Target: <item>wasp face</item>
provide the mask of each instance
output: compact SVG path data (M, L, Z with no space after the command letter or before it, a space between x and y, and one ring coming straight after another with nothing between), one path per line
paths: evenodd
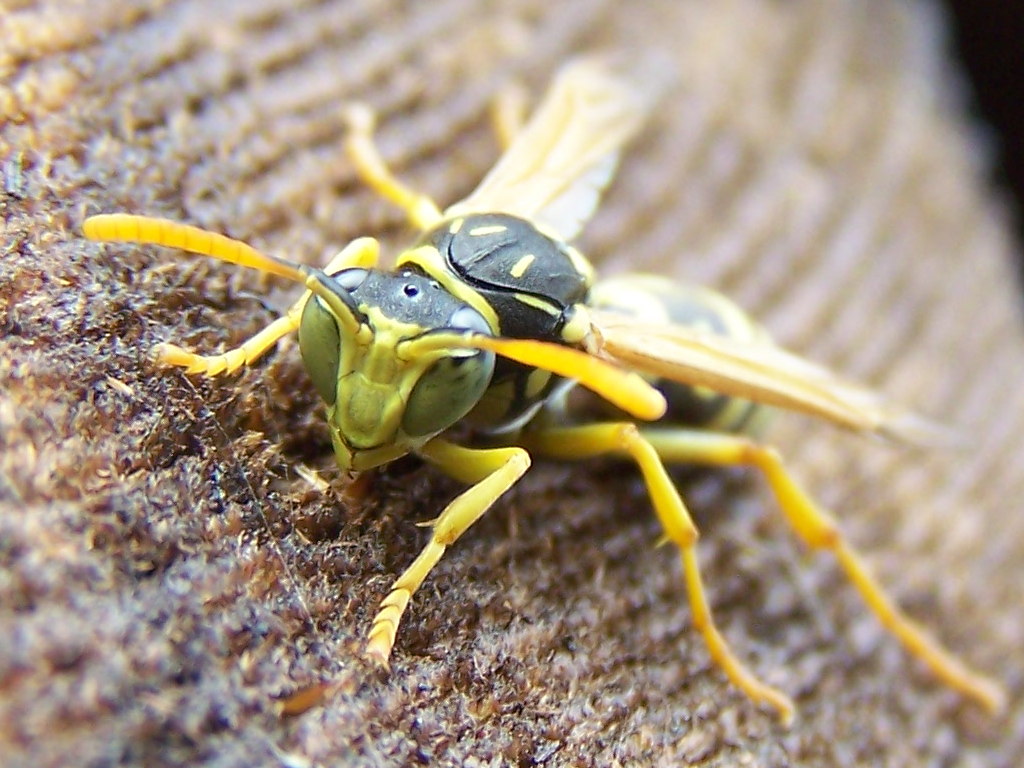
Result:
M347 269L333 276L327 285L342 301L332 309L321 297L311 296L304 309L299 332L300 351L313 383L328 406L328 418L337 459L342 468L362 470L382 464L414 450L461 419L479 401L490 381L494 366L493 353L458 346L458 337L467 333L493 334L481 314L443 289L438 282L412 269L390 274L373 270ZM337 316L340 306L348 310L345 317Z

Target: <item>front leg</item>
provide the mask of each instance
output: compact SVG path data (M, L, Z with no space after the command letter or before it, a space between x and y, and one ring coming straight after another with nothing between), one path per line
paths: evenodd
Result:
M172 343L159 343L153 349L158 362L164 365L184 368L187 373L205 375L210 377L232 373L255 362L288 333L298 330L305 304L312 294L307 290L283 315L235 348L216 355L202 355L192 352ZM380 250L378 241L368 236L353 241L335 256L324 269L327 274L335 274L344 269L358 267L369 269L376 266Z
M382 602L370 630L365 651L367 657L387 667L401 618L413 594L449 547L467 530L523 475L530 465L530 455L520 447L473 449L459 446L441 439L435 439L421 448L419 454L451 476L462 481L475 484L452 501L430 525L432 537L415 561L398 577Z
M83 235L94 241L127 242L161 245L255 269L308 285L309 273L300 265L264 254L245 243L220 234L182 223L153 217L117 213L91 216L83 224ZM159 363L185 368L187 372L213 376L232 372L257 360L284 336L298 329L305 304L312 292L307 291L286 313L237 347L219 355L202 356L170 343L156 345L154 352ZM325 269L330 276L348 267L374 268L378 262L379 244L374 238L365 237L354 240L333 258Z

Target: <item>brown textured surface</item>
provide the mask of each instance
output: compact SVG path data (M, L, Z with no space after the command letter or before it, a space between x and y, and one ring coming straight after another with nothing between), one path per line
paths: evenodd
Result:
M403 765L1014 765L1024 746L1024 629L1020 593L1024 349L1004 223L980 178L928 5L883 2L693 3L533 2L69 2L11 2L0 19L1 201L0 319L0 749L5 765ZM687 496L705 530L702 551L712 604L727 638L760 675L798 697L799 721L787 732L725 683L692 628L674 556L651 547L657 533L634 473L605 466L539 466L445 558L414 603L387 679L361 664L357 653L376 601L424 540L414 521L430 517L458 486L407 460L357 485L336 476L313 392L289 343L244 375L210 383L152 369L143 352L165 338L211 351L239 340L265 323L293 291L237 269L148 249L93 246L75 237L85 214L118 209L167 216L226 232L269 250L320 263L353 235L375 234L394 244L406 236L398 215L356 185L341 152L340 103L359 97L381 110L383 150L404 176L446 203L469 190L497 153L484 113L497 83L516 72L538 91L565 57L607 42L661 46L675 54L681 81L663 115L635 150L582 243L605 271L641 266L726 289L790 345L960 426L973 442L966 452L931 456L850 437L800 418L782 418L772 436L811 488L834 510L904 606L974 664L1002 678L1012 694L1009 714L993 720L942 688L879 629L826 557L807 557L783 530L763 489L718 476L689 483ZM278 717L275 699L325 679L339 686L324 704L293 718ZM303 463L332 483L318 492L296 474Z

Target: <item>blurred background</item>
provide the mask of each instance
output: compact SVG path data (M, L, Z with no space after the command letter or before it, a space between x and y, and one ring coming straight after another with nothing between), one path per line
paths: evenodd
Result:
M1024 35L1024 4L1018 0L992 3L980 3L969 0L944 0L953 20L953 42L971 82L974 94L970 108L981 120L990 126L995 159L992 165L994 180L1006 193L1011 202L1013 219L1018 237L1024 232L1021 214L1021 202L1024 198L1024 75L1021 40Z

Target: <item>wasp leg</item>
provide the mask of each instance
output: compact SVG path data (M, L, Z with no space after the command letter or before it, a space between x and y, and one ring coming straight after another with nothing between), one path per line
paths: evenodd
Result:
M431 539L416 559L396 580L381 605L369 632L365 654L386 668L401 618L413 594L449 547L467 530L520 478L530 465L529 453L520 448L472 449L459 446L441 439L435 439L419 449L419 453L452 477L474 485L451 502L436 519L429 523L432 530Z
M357 104L348 105L344 115L349 128L346 140L346 149L362 181L383 197L400 207L413 225L424 231L433 227L441 221L442 215L436 204L427 196L416 192L401 182L392 174L377 148L374 138L375 118L372 110L366 104Z
M154 355L160 364L184 368L189 374L203 374L210 377L232 373L244 366L252 364L270 349L281 338L291 332L297 330L304 298L300 304L293 305L284 316L278 318L269 325L237 347L217 355L199 355L171 343L161 343L154 346Z
M666 461L728 466L751 465L759 469L767 479L787 521L798 537L810 548L827 550L834 555L847 576L885 627L900 640L911 653L926 663L943 682L992 711L999 711L1005 706L1005 695L1001 687L990 679L971 670L898 608L871 574L862 558L844 539L833 517L814 503L786 469L777 451L742 436L699 431L649 429L642 433Z
M733 683L757 703L765 703L777 710L784 723L792 721L794 706L792 700L782 692L758 680L736 657L714 623L700 574L696 549L699 533L677 490L666 472L656 448L645 438L633 423L602 423L574 427L547 429L524 433L521 441L530 450L553 458L582 459L604 454L612 454L631 457L641 470L650 498L667 537L679 548L695 626L701 632L712 658Z
M374 237L361 237L352 241L347 245L328 262L323 271L329 275L333 275L345 269L354 268L372 269L377 266L379 258L380 244Z
M160 364L184 368L190 374L203 374L211 377L223 374L230 374L242 367L254 363L283 337L299 328L303 308L312 292L306 291L283 315L237 347L216 355L199 355L171 343L157 344L154 348L155 357ZM379 254L379 243L373 238L365 237L354 240L332 258L324 271L328 274L333 274L346 268L355 267L371 268L376 265Z
M527 111L528 94L522 83L512 82L501 89L491 105L491 118L494 130L500 145L503 150L507 149L525 124Z

